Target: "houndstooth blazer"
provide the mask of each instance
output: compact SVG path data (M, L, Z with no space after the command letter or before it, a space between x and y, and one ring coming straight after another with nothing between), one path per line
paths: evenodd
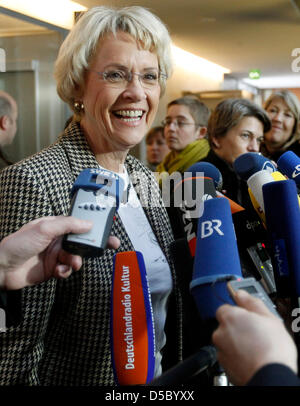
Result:
M19 326L7 329L7 333L0 333L0 385L20 384L25 385L114 385L111 362L109 329L111 279L114 250L106 250L102 257L85 259L81 270L73 274L66 280L58 280L52 279L36 286L22 289L22 303L23 319ZM29 221L42 216L67 215L70 207L70 190L76 178L83 169L99 166L86 141L78 123L72 123L54 144L39 153L5 169L0 174L0 238L15 231ZM169 261L169 246L173 238L168 218L152 173L134 157L128 156L125 162L130 178L133 172L140 171L149 182L135 180L134 186L140 198L148 199L150 193L155 207L144 207L145 212L163 251ZM134 250L118 215L116 216L111 233L121 239L120 251ZM176 334L178 342L178 360L180 360L182 335L181 330L181 301L177 286L173 267L171 266L175 288L177 321Z

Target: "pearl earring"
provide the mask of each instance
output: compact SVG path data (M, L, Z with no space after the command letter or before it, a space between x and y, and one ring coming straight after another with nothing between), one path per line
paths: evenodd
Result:
M84 107L83 102L75 101L74 104L74 108L77 113L80 113L84 111Z

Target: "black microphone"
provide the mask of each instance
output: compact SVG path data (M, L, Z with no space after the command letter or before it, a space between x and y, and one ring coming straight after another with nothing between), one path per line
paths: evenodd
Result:
M236 235L242 270L244 277L253 276L260 282L268 294L272 295L276 293L276 286L273 269L271 254L270 253L271 249L269 242L268 234L259 217L255 211L244 210L232 214L233 221Z
M209 368L213 366L217 361L217 353L215 347L211 346L205 346L196 353L164 373L159 377L150 382L149 386L154 386L175 385L182 384L187 382L194 376L199 374Z
M213 179L214 183L214 185L217 191L222 191L223 184L223 180L221 172L216 168L216 166L208 162L202 161L201 161L194 164L186 170L188 171L186 172L191 172L193 176L202 176L207 177ZM199 174L203 173L203 175Z
M203 201L217 197L216 191L214 186L214 182L211 178L200 176L193 176L193 173L189 172L184 172L174 183L173 190L164 189L164 185L162 191L164 200L168 213L175 239L186 238L189 246L191 255L194 256L195 252L198 219L202 215L203 209Z

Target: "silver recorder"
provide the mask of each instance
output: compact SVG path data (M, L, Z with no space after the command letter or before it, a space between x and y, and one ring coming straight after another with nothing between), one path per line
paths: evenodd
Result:
M88 169L81 173L75 182L72 191L73 199L72 197L70 215L77 218L93 222L93 227L89 232L81 234L69 234L64 237L63 242L63 248L68 252L85 257L93 257L103 255L111 230L115 214L119 206L119 202L124 190L124 181L116 174L107 170L97 169Z

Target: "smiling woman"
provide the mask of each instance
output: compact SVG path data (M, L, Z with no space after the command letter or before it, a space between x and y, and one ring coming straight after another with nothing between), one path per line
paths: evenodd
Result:
M272 93L265 103L264 107L271 121L272 127L265 135L264 143L261 146L261 152L266 156L276 161L277 161L281 154L289 150L300 156L300 131L299 127L300 113L300 102L295 94L286 90L283 90Z
M166 79L171 74L170 39L167 29L157 17L142 7L119 8L95 7L81 17L62 44L56 63L55 72L58 93L74 112L74 118L55 143L39 153L20 162L0 173L0 238L13 232L23 224L41 216L66 215L71 207L70 192L75 179L83 169L101 167L116 172L123 178L128 194L122 202L114 220L112 234L118 237L121 243L119 251L139 251L143 254L150 289L155 331L155 377L162 372L162 349L167 350L171 342L173 363L181 357L181 329L182 307L174 270L169 258L169 246L173 238L167 214L160 197L159 189L151 172L137 160L128 154L129 149L141 141L151 126L158 107L159 100L165 89ZM110 348L110 312L112 275L114 250L107 249L102 257L84 259L81 271L64 281L50 280L41 285L28 288L23 293L24 318L22 325L1 335L0 384L63 385L114 385ZM173 338L168 341L165 326L173 296L177 306L175 323L168 323ZM151 206L143 207L141 202L146 200L151 190ZM133 182L138 173L143 180L138 186ZM174 352L174 336L177 346Z

